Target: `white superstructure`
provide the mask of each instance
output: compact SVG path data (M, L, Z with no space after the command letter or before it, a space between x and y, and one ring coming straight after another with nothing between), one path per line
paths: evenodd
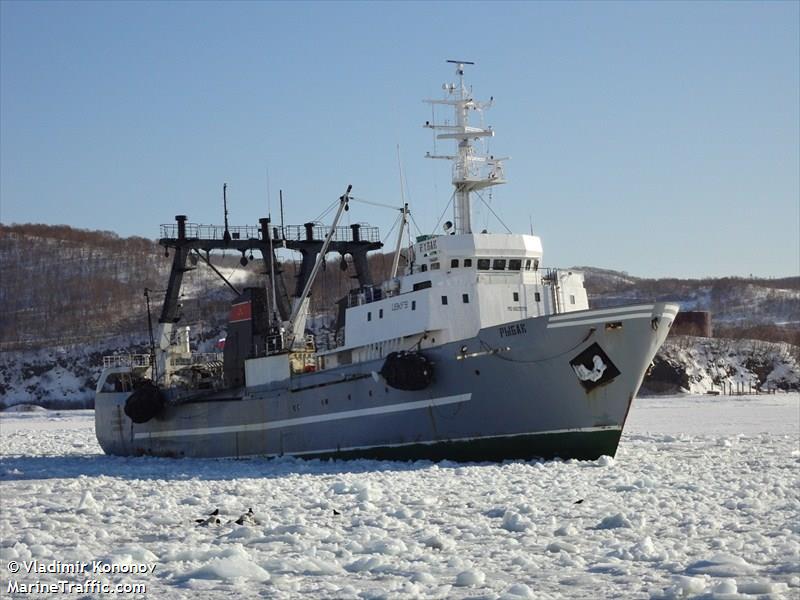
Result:
M445 98L425 102L453 106L455 116L453 123L437 124L427 120L425 127L439 131L437 139L456 141L456 153L452 155L427 154L429 158L446 159L453 161L454 225L447 223L443 235L420 236L409 250L409 263L403 276L388 281L378 287L353 291L348 297L343 335L339 336L339 346L322 354L320 368L380 358L393 351L435 346L473 337L483 328L551 314L589 309L582 273L540 267L542 248L540 237L532 235L489 233L473 233L471 225L471 194L505 182L502 159L478 153L474 145L475 140L495 135L490 127L469 125L470 111L482 112L493 103L473 100L471 89L464 84L464 65L473 63L449 61L457 65L458 84L444 84Z

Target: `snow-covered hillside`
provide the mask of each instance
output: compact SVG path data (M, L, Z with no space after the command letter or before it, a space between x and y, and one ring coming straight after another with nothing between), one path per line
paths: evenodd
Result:
M105 457L94 440L92 411L0 414L0 480L4 505L0 521L0 596L29 597L6 587L63 581L79 586L89 579L104 585L145 585L146 593L124 596L183 599L228 598L444 599L621 598L792 599L800 594L800 503L798 430L800 426L799 394L734 398L678 397L635 401L617 457L588 462L510 462L502 464L405 463L368 461L218 460ZM27 573L34 560L42 569L64 563L86 565L84 573ZM91 590L84 594L54 594L49 597L102 597Z
M125 336L114 336L99 342L47 347L35 350L0 352L0 408L21 403L29 403L55 408L87 408L93 406L95 386L102 369L103 356L116 354L145 353L149 351L146 333ZM192 330L192 343L197 352L211 352L220 334L220 328L210 325Z
M711 392L728 393L744 393L757 391L790 390L800 390L800 349L789 344L764 342L756 340L733 340L722 338L707 338L687 336L669 336L653 361L653 367L644 381L641 393L648 394L686 392L695 394Z

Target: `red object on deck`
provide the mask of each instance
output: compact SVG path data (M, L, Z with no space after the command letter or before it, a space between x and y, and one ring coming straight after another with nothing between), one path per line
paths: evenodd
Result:
M250 301L234 304L231 307L229 318L229 323L251 320L252 316L252 307Z

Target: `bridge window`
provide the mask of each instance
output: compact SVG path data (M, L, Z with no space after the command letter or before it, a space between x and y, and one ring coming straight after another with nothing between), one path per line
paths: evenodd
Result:
M527 259L525 263L525 270L530 270L531 266L531 260L529 259Z
M368 312L367 315L367 321L371 321L371 312Z
M494 259L492 267L493 270L505 270L506 263L506 259Z
M432 284L430 280L419 282L413 285L413 291L417 291L423 289L430 288Z
M471 267L472 265L472 259L468 258L466 259L464 259L463 266L466 267Z
M129 392L132 386L129 374L117 373L110 373L107 377L102 386L101 391L106 393L121 392Z
M450 264L451 268L458 268L459 266L459 259L451 259L451 263Z
M522 262L521 259L511 259L508 263L508 269L511 270L517 271L521 270L521 266Z
M469 303L469 294L465 294L467 293L463 294L462 295L462 300L464 304Z
M382 319L383 317L383 309L379 309L379 318Z
M488 259L478 259L477 264L478 271L479 270L489 270L490 268L490 260Z
M430 269L433 270L439 270L440 268L440 263L438 262L433 262L432 264L431 262Z
M416 301L414 300L412 300L411 305L411 309L413 312L416 308Z
M446 296L441 296L441 299L442 305L447 305L448 303L448 297Z
M421 267L421 272L425 272L429 269L428 268L426 264L422 264Z

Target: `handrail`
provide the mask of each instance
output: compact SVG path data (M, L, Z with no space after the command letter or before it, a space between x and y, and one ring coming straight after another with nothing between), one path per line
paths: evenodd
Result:
M206 364L216 362L223 362L223 353L193 353L188 356L182 356L180 355L172 357L170 363L173 365L179 365L186 366L200 364Z
M222 225L207 225L191 223L185 223L185 236L189 239L205 239L210 240L223 239L225 232L225 227ZM261 231L259 227L255 226L231 226L228 229L232 239L261 239ZM160 227L160 239L178 239L178 224L162 224Z
M189 239L210 240L222 240L226 230L223 225L210 225L191 223L185 223L185 237ZM275 230L281 239L288 241L307 241L308 229L303 225L288 225L283 227L276 227ZM228 230L233 240L262 240L262 232L259 226L230 226ZM373 243L381 241L379 227L361 224L358 230L359 241L363 241ZM332 241L345 242L354 242L353 226L340 226L335 228ZM178 239L178 227L176 223L160 225L160 239ZM313 240L320 241L325 238L329 230L327 226L314 224L310 229Z
M103 357L103 369L120 367L141 368L151 367L151 354L120 354L118 355L109 355Z
M289 225L283 227L283 235L285 240L290 241L307 241L307 231L305 226ZM379 228L375 226L361 225L358 230L359 232L359 241L372 242L381 242ZM353 234L353 230L351 226L337 226L331 241L348 242L354 241ZM327 226L314 224L311 228L312 239L318 241L322 241L330 230Z

